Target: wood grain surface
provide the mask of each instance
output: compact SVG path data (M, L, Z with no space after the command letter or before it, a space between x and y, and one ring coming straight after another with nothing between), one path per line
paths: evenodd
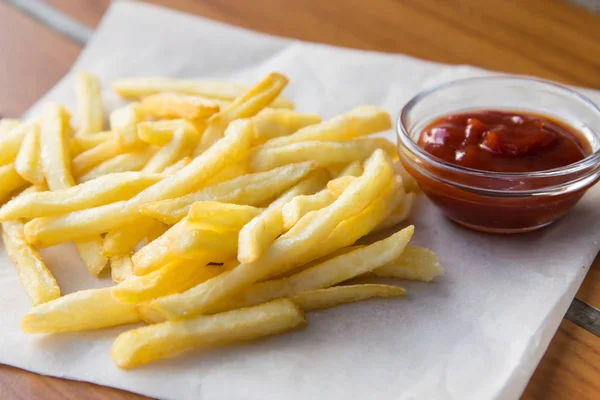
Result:
M562 0L330 0L252 0L154 0L150 2L256 30L279 35L355 48L403 53L429 60L458 64L469 64L495 70L539 76L566 83L600 89L600 17ZM18 116L57 81L68 69L81 49L74 43L5 4L0 2L0 48L6 50L0 69L0 116ZM564 320L522 397L527 400L583 399L588 400L600 398L600 338ZM42 376L7 366L0 366L0 399L77 399L86 398L91 400L140 399L144 397L110 388ZM110 0L46 0L53 6L90 27L95 27L109 5ZM578 294L581 300L600 307L600 259L597 258Z

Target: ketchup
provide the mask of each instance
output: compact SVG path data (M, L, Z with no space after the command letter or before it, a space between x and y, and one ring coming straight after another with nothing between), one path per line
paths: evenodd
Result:
M473 169L494 172L530 172L548 170L572 164L583 159L591 153L590 145L577 131L561 122L550 117L532 113L519 111L479 110L441 117L431 123L422 131L418 144L429 153L447 162L460 166Z

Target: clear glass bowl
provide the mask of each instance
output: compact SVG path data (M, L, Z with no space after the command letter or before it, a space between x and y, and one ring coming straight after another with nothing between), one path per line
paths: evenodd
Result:
M400 159L408 171L418 182L424 193L454 221L470 228L487 232L508 233L531 231L550 224L566 213L600 177L600 109L587 98L570 89L548 81L522 77L500 76L459 80L438 86L420 93L407 103L401 112L397 126ZM564 167L537 172L517 173L500 173L477 170L454 165L429 154L417 144L421 132L431 121L446 115L486 109L531 112L547 115L560 120L577 130L589 143L592 153L581 161Z

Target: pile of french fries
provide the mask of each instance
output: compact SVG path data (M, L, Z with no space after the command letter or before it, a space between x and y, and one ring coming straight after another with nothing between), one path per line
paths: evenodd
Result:
M250 89L232 83L132 77L114 82L113 89L129 103L105 115L98 77L82 72L76 76L77 120L73 131L70 114L61 104L46 103L40 117L24 122L4 118L0 123L0 216L4 248L14 263L21 282L34 307L23 318L22 328L25 333L51 333L89 330L141 322L146 324L118 335L110 354L118 367L127 368L190 350L263 337L305 326L305 312L369 298L404 295L405 290L398 286L373 283L347 283L350 279L379 277L430 281L442 272L437 255L426 249L407 245L413 233L412 225L372 244L355 244L361 237L406 221L415 200L417 186L395 160L395 145L384 139L368 135L392 128L389 114L376 106L361 106L324 122L319 115L294 112L292 102L279 94L289 81L283 74L271 73ZM114 286L64 295L36 249L73 241L90 274L101 275L108 265ZM104 131L108 119L110 130Z

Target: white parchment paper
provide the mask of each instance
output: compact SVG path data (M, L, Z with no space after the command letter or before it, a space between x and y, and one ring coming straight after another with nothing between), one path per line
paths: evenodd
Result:
M460 228L444 218L427 200L423 198L412 222L416 225L415 243L428 246L440 255L447 273L433 284L406 283L409 294L405 299L374 300L311 313L307 329L253 343L199 353L159 362L131 371L121 371L110 361L109 348L122 327L89 333L48 336L26 336L19 330L20 320L30 307L10 261L0 247L0 362L44 374L92 382L166 399L260 399L518 399L600 247L600 187L590 191L576 208L556 224L536 233L514 236L485 235ZM328 118L362 103L381 105L395 115L411 96L430 86L455 78L489 74L473 67L440 65L403 56L351 50L276 38L147 5L120 2L112 6L92 40L73 68L92 71L102 78L109 105L116 101L107 84L113 79L131 75L149 75L230 80L251 84L270 71L281 71L292 79L285 93L295 101L299 110L317 112ZM69 244L42 252L65 293L110 284L90 276ZM69 73L44 99L61 101L74 110L72 77ZM600 93L586 91L598 103Z

